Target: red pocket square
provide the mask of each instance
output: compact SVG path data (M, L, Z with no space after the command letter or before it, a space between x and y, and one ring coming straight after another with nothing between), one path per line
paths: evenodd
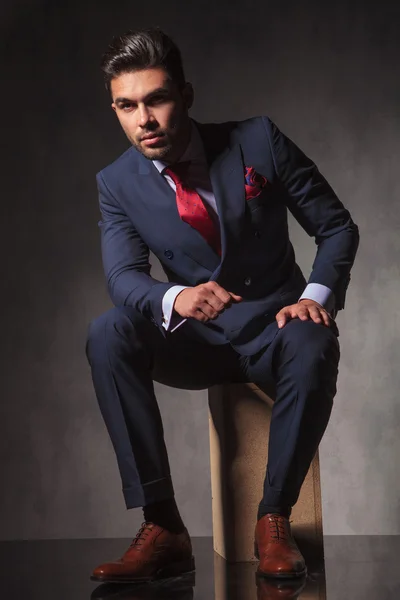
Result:
M256 172L254 168L250 166L251 167L245 167L245 195L247 201L258 196L262 190L268 182L266 178L260 174Z

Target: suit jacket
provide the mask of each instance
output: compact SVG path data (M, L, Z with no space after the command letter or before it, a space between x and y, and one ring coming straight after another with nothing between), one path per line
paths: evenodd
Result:
M132 147L97 175L101 216L100 222L103 262L111 299L116 306L133 306L155 325L163 335L169 335L162 326L162 298L169 288L177 284L193 286L213 280L226 289L242 296L245 300L231 306L214 320L205 324L192 319L183 324L189 334L214 344L229 343L244 355L254 354L271 342L278 331L274 316L284 306L297 302L307 283L296 261L293 248L288 236L287 209L291 212L309 235L314 237L318 247L309 282L323 284L334 292L336 304L335 311L342 309L359 240L358 230L350 215L312 161L266 117L258 117L239 122L204 124L196 123L204 144L220 221L222 249L221 258L216 254L199 233L181 219L177 211L175 193L152 163ZM245 201L245 166L251 166L269 181L259 196ZM168 283L155 280L150 274L149 249L157 256L168 278Z

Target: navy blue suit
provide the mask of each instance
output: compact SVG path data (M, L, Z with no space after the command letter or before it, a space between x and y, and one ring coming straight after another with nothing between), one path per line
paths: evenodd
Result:
M343 306L359 239L357 226L313 162L265 116L240 122L197 125L204 144L221 227L222 257L218 256L197 231L181 220L176 207L175 194L151 162L132 147L97 175L102 218L100 222L103 260L110 296L116 307L91 323L87 347L97 397L117 454L127 507L139 506L171 496L173 491L158 409L153 390L153 379L178 387L203 387L225 381L253 381L268 388L275 399L270 438L269 461L263 501L271 509L293 506L303 479L327 424L335 391L339 350L336 328L295 320L279 330L274 317L282 307L297 302L306 284L288 236L287 213L288 208L308 234L314 237L318 248L309 282L321 284L333 290L335 301L334 316ZM243 297L243 302L234 305L206 324L189 318L176 332L169 333L163 328L162 299L167 289L177 284L195 286L211 280ZM258 197L245 201L244 166L251 166L269 181ZM169 282L159 282L150 276L149 250L158 256Z

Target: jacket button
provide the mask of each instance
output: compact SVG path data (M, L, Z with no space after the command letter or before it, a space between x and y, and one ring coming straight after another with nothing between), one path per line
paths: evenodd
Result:
M251 278L249 277L244 280L244 284L247 286L251 285Z
M261 236L261 234L259 230L255 230L254 232L254 236L257 238L260 238Z
M164 255L169 259L172 259L174 255L172 251L168 249L164 251Z

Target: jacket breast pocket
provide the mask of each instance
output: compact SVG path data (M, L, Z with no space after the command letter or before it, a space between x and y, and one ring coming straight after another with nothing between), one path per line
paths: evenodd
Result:
M258 195L246 201L248 209L252 212L256 211L268 205L268 201L271 196L268 192L269 186L265 187L267 188L262 189Z
M263 193L257 197L247 201L247 208L249 221L254 228L258 229L264 225L265 225L269 211L269 207L268 198L265 198Z
M247 208L252 221L258 223L269 214L274 211L278 200L274 185L268 183L260 192L257 196L246 200Z
M267 184L263 189L259 195L246 201L247 205L246 210L249 221L254 229L261 230L269 229L269 234L278 232L278 230L282 232L286 231L286 208L279 195L279 191L275 185L271 184Z

